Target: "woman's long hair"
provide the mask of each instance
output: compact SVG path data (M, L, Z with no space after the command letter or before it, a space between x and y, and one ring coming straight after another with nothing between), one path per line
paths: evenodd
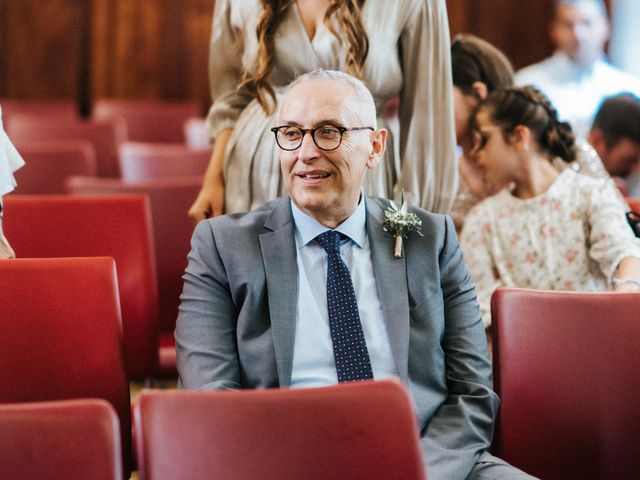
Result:
M261 0L263 11L256 28L259 47L257 57L255 61L256 67L253 74L247 70L243 71L243 79L238 88L247 92L256 98L264 110L272 114L275 102L275 93L267 79L273 67L273 56L275 44L275 34L286 15L289 8L295 0ZM367 34L362 23L360 14L366 0L332 0L324 17L324 23L331 33L341 40L341 44L347 44L348 48L345 60L345 68L346 72L361 79L363 65L367 57L369 45ZM343 37L339 35L330 20L334 16L343 33Z

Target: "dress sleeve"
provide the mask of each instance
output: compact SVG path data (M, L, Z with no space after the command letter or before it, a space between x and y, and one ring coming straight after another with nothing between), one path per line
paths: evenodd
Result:
M207 125L210 139L212 143L221 131L233 127L238 117L242 111L251 100L251 96L238 93L237 88L241 81L242 63L244 48L244 41L242 32L234 18L235 13L232 0L217 0L215 4L210 44L209 65L209 74L210 90L213 103L207 118ZM243 25L243 29L252 27Z
M450 44L448 22L445 0L421 0L415 4L414 11L408 13L408 19L400 39L401 59L403 71L403 86L400 105L400 142L401 176L394 195L399 199L400 189L404 189L405 197L409 202L433 212L448 213L457 189L457 172L455 154L455 140L452 99L452 80L450 60Z
M461 234L461 243L467 265L476 289L484 326L486 329L491 323L491 317L490 304L492 293L503 284L497 273L497 269L489 248L490 227L479 210L476 208L471 211L464 224Z
M590 257L597 262L605 278L610 281L621 260L629 255L640 259L640 239L636 238L625 217L625 211L629 209L620 198L616 190L609 182L599 181L596 187L585 189L584 195L589 197L588 222L590 227L589 236L590 246L589 251Z

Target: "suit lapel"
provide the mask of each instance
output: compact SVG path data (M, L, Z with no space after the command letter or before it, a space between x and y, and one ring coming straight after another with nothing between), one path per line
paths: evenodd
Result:
M370 241L371 253L375 279L383 315L394 361L400 377L404 382L408 381L409 313L406 264L406 258L395 259L393 255L394 239L384 231L382 227L384 215L383 208L371 198L367 198L367 231Z
M290 386L295 332L295 324L297 289L297 276L296 247L294 233L294 224L291 212L290 201L287 197L279 200L270 216L265 223L265 227L272 231L259 236L260 246L266 274L268 301L279 383L281 387Z

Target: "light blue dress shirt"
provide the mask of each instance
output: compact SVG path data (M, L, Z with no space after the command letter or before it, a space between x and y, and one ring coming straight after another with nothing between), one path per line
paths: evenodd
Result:
M291 387L307 387L333 385L338 382L329 324L326 291L327 254L314 238L329 229L304 213L292 202L292 210L295 226L295 238L297 250L298 286L294 348L291 383ZM363 194L357 208L354 213L335 229L348 238L341 243L341 254L350 271L358 305L358 309L371 362L374 379L398 378L383 317L373 271L370 246L365 227L366 219L365 198Z

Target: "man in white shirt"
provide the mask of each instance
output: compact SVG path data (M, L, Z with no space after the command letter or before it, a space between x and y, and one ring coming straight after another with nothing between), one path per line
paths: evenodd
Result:
M611 66L605 59L604 47L609 37L609 24L605 5L602 0L556 0L554 17L550 29L550 36L557 50L552 56L536 64L526 67L518 72L515 79L517 85L534 85L548 96L559 113L560 118L570 122L576 134L585 137L592 123L595 111L605 97L624 91L630 91L640 96L640 80Z

